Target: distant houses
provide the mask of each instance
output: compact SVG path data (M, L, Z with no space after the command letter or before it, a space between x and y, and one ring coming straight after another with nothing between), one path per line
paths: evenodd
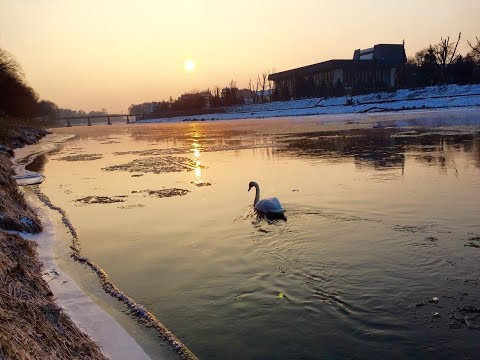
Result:
M356 93L364 91L386 89L396 87L398 68L406 63L406 56L403 44L378 44L371 48L363 50L358 49L354 51L353 59L331 60L280 72L269 75L268 80L274 82L274 97L281 99L297 98L313 96L330 96L343 95L343 93Z

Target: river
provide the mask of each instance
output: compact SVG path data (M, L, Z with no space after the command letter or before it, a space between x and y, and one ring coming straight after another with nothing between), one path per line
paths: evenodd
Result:
M427 358L476 357L480 350L479 270L480 244L480 110L334 117L323 117L97 126L52 129L59 136L76 135L55 152L36 159L29 167L46 175L40 189L57 207L63 208L77 231L82 252L105 270L114 284L150 311L200 358L205 359ZM258 218L252 209L254 191L247 192L250 180L260 184L261 197L278 197L286 211L286 220L271 221ZM83 266L72 262L70 270L75 272L90 271Z

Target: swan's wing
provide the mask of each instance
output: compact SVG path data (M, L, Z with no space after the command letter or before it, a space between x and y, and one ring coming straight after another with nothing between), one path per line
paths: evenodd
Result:
M274 198L265 199L258 201L255 205L255 209L258 211L266 213L281 213L285 212L285 209L283 209L278 199L276 197Z

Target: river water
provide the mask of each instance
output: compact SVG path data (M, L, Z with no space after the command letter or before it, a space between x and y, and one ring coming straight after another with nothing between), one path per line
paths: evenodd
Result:
M480 111L455 112L451 111L368 116L298 118L80 127L53 129L57 135L74 134L57 152L37 158L29 169L42 171L46 178L40 188L56 206L63 208L76 228L83 253L102 267L119 288L147 308L201 359L213 359L420 358L477 357L480 350L479 268L480 248ZM258 218L252 209L253 191L248 192L248 183L254 179L260 184L261 198L277 196L286 210L287 220L271 221Z

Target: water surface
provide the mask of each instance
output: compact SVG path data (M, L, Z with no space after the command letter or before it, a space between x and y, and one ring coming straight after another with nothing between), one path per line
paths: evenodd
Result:
M461 112L346 117L342 124L328 123L330 118L312 118L81 127L54 130L58 134L72 133L77 135L58 152L36 161L31 170L43 169L45 180L40 186L54 204L63 208L76 228L84 254L104 268L116 285L152 312L200 358L216 359L312 358L473 357L480 351L479 286L480 227L478 205L480 201L480 138L478 130L479 111ZM261 197L277 196L286 210L287 221L268 222L257 218L251 208L254 194L246 191L250 180L260 183ZM466 126L451 126L460 116ZM428 301L438 296L438 304ZM441 126L431 129L420 125Z

